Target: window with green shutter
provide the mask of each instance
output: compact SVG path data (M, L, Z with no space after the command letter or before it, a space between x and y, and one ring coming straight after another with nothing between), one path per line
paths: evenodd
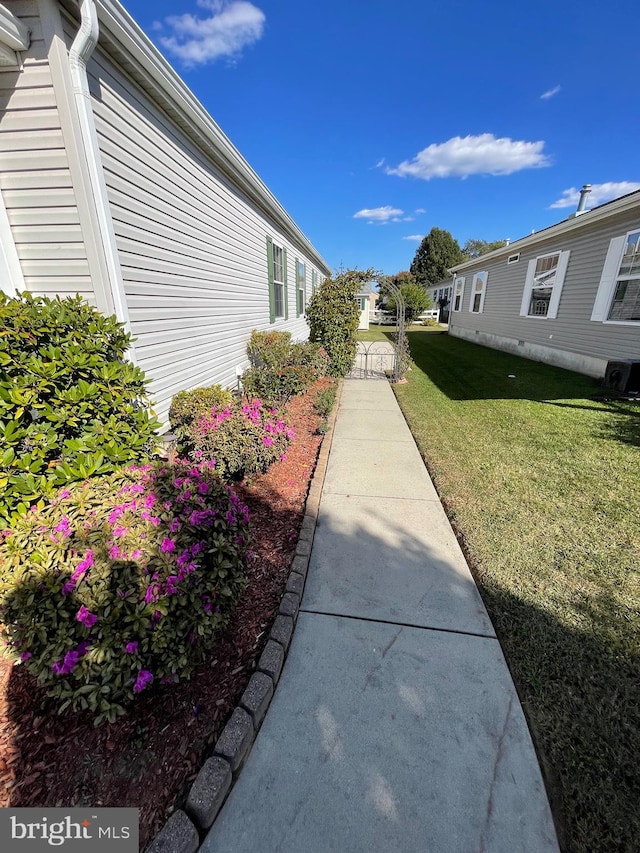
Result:
M274 243L271 237L267 237L267 251L269 294L270 322L274 322L279 318L287 319L287 294L286 249Z
M306 271L305 264L296 258L296 314L298 317L304 314L306 306Z

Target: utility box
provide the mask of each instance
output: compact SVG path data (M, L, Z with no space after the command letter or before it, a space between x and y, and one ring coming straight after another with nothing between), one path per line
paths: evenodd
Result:
M604 387L622 394L640 394L640 360L622 360L620 361L609 361L607 365L603 382Z

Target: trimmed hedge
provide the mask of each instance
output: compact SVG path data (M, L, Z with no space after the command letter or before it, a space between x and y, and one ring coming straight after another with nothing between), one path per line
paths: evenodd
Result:
M279 331L261 332L254 329L247 347L251 367L241 376L245 394L249 397L259 398L271 404L282 407L292 396L303 394L319 377L326 375L329 365L328 355L320 345L307 342L291 343L291 333Z
M48 507L31 511L6 533L0 547L0 615L3 635L12 653L60 703L59 709L89 709L97 723L114 720L137 694L159 682L175 682L188 678L227 620L244 584L244 560L247 541L248 510L210 467L179 461L173 466L165 463L137 466L60 491Z

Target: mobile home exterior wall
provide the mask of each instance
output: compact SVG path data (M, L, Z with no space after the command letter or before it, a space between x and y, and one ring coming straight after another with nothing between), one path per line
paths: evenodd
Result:
M330 273L327 264L162 57L116 1L97 2L100 37L86 64L90 121L98 160L93 173L76 107L77 87L69 71L69 59L80 25L78 6L69 0L20 0L20 9L33 33L22 71L14 68L3 89L12 118L11 162L2 165L0 181L8 219L27 290L50 295L79 292L102 310L118 314L136 338L132 355L151 380L150 391L158 417L165 422L171 398L178 390L208 384L235 385L237 366L246 366L246 344L252 329L282 328L301 340L308 335L303 309L313 286ZM276 312L273 303L273 246L283 262L283 301ZM104 195L107 217L89 208L100 192ZM25 99L21 92L29 85L40 90L40 100ZM41 246L35 267L30 256ZM55 241L45 239L46 234L60 235ZM30 160L23 152L30 142ZM110 270L109 245L113 247Z
M640 322L636 320L620 322L594 315L594 310L605 289L604 276L622 239L629 233L640 229L640 192L583 214L472 261L454 267L452 308L449 321L450 334L481 344L578 371L598 378L603 377L608 360L640 359ZM530 316L531 274L538 259L546 257L559 259L558 273L563 273L563 279L548 305L543 302L540 316Z

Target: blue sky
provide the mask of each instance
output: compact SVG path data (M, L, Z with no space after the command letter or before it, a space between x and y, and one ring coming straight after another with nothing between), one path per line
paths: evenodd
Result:
M542 0L524 7L501 0L485 3L451 0L439 5L415 0L327 0L313 4L279 0L123 0L124 7L164 53L179 74L332 267L371 267L389 274L408 268L421 238L434 226L449 230L462 244L469 238L514 240L567 217L575 208L579 188L585 183L593 184L589 207L640 187L638 153L640 98L637 83L637 49L628 29L637 30L637 3L625 0L608 5L590 0Z

